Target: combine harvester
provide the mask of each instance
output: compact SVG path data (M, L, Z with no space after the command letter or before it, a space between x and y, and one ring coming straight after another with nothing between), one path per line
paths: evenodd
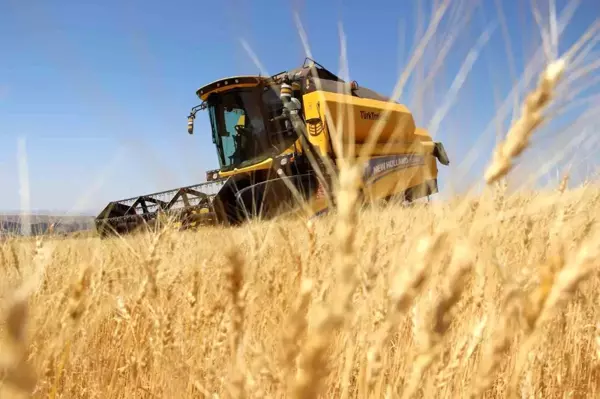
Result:
M219 80L198 89L196 93L202 103L192 109L188 119L188 133L193 134L195 115L200 110L208 109L212 130L212 138L218 156L220 168L207 172L207 182L199 184L109 203L96 218L96 226L101 236L131 232L142 226L154 225L165 218L176 218L183 229L200 224L236 225L253 217L269 218L287 211L308 209L314 216L323 213L333 204L331 174L335 173L337 153L334 149L336 138L331 125L339 126L341 117L345 127L341 131L343 146L354 146L356 154L365 148L369 135L382 116L386 119L375 143L370 150L362 184L362 199L383 200L398 198L409 202L437 192L437 161L448 166L449 160L441 142L433 142L427 131L416 127L412 114L406 107L365 88L359 87L356 82L347 83L308 57L302 67L270 77L252 76L237 76ZM299 199L306 205L300 209Z

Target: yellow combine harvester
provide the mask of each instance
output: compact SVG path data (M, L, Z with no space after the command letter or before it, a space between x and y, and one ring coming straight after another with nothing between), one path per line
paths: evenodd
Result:
M100 235L129 232L143 225L151 224L165 216L178 218L183 228L205 222L235 225L253 217L267 218L299 208L299 200L303 201L313 215L321 214L334 205L332 183L338 158L336 143L353 147L357 154L366 148L368 139L379 122L382 128L373 145L369 147L362 187L363 200L374 200L396 198L411 201L437 192L437 161L448 166L449 160L442 144L433 141L426 131L416 127L412 114L406 107L357 84L345 82L313 60L307 59L302 67L269 77L253 76L237 76L219 80L198 89L196 93L203 103L193 108L188 118L188 133L192 135L197 111L207 109L211 121L212 133L220 168L207 172L207 182L177 189L109 203L95 220Z

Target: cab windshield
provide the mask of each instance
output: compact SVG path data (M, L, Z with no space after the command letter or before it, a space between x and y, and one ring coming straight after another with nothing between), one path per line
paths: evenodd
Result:
M283 121L269 122L270 119L281 114L283 107L277 87L269 87L259 86L251 89L237 89L220 94L213 95L207 102L212 128L213 141L216 145L220 164L222 170L248 166L262 161L278 154L294 143L296 136L292 129L287 129Z

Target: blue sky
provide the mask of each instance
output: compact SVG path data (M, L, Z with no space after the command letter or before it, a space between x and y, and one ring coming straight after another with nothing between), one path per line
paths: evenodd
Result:
M17 148L19 138L26 141L32 209L96 212L109 201L204 181L205 171L217 166L206 113L198 114L194 137L186 133L186 118L190 108L199 102L194 93L199 86L219 78L239 74L253 74L259 72L239 40L244 37L269 73L273 74L302 64L305 54L292 14L296 10L306 30L314 59L337 73L340 56L339 25L341 21L346 37L350 78L385 95L390 95L401 70L429 20L431 5L425 5L421 17L415 1L289 1L275 0L253 1L183 1L165 2L154 0L57 1L53 2L7 0L0 4L0 210L20 209ZM510 36L510 53L518 76L525 63L540 45L540 31L532 16L530 1L484 0L452 3L417 70L430 70L446 39L457 36L426 96L414 96L418 81L409 85L400 100L413 108L419 125L427 126L443 102L450 85L472 47L487 28L493 33L478 57L447 115L441 122L436 138L443 141L454 164L440 173L443 190L481 178L482 169L493 144L493 132L480 137L514 82L504 34ZM559 51L564 52L600 14L597 0L581 0L560 40ZM480 151L480 158L468 168L467 174L456 174L456 167L473 147ZM563 148L566 138L561 141L551 135L539 141L540 146L556 143ZM547 24L548 8L539 1L541 13ZM567 2L557 1L559 13Z

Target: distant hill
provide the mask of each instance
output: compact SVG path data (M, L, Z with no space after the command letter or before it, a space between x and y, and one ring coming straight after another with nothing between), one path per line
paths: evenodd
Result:
M94 229L94 217L85 215L46 215L37 213L24 216L16 213L0 213L0 235L38 235L47 233L51 225L55 224L54 233L69 233Z

